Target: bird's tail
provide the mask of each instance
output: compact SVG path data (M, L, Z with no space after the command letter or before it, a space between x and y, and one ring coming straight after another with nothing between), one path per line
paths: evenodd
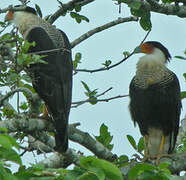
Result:
M54 137L55 135L55 144L56 142L55 150L59 152L62 152L63 153L67 151L68 147L68 116L65 116L63 113L61 116L57 117L54 119L55 127L55 132Z

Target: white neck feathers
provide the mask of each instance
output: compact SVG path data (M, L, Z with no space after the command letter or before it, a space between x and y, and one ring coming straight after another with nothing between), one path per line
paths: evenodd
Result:
M164 54L160 49L156 48L154 48L153 52L151 54L147 54L141 57L139 60L137 64L137 70L144 69L148 70L147 69L151 70L149 69L154 69L156 67L165 67L166 61L165 55Z
M40 19L39 21L39 17L31 13L21 11L18 11L14 12L13 16L14 16L13 20L14 24L18 27L20 33L24 36L26 31L30 28L31 24L33 27L34 23L36 26L38 22L39 24Z

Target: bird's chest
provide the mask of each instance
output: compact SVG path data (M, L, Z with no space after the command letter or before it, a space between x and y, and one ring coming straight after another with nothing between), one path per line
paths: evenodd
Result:
M144 68L137 71L134 80L135 85L141 88L145 89L149 87L150 85L157 84L162 84L162 85L169 80L170 76L170 72L167 70L162 68L156 67L158 68L148 68L150 69L146 68L146 69Z

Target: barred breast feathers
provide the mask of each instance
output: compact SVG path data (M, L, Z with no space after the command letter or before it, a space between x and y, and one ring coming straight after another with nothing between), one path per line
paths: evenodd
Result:
M158 83L162 84L162 85L167 83L172 80L173 80L173 72L171 71L167 68L165 63L166 61L164 54L161 51L155 54L149 54L144 56L140 58L137 64L137 69L136 74L134 78L134 81L135 85L141 88L148 88L149 85ZM158 57L157 55L158 53Z

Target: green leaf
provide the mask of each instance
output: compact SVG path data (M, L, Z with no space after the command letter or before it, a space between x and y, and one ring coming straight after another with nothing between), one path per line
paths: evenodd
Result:
M136 10L140 9L141 5L141 2L132 2L128 4L129 7L135 10Z
M127 135L127 138L130 143L135 150L137 150L137 148L136 143L134 139L131 135Z
M78 180L103 180L99 178L94 174L90 172L87 172L83 173L80 177L79 175ZM72 180L70 179L69 179L67 180ZM74 179L75 180L78 178ZM65 178L65 180L66 180L66 179Z
M14 138L13 138L7 134L0 134L0 144L3 148L10 149L12 147L14 147L19 150L19 146L15 140Z
M182 91L181 94L181 99L182 99L186 98L186 91Z
M148 11L144 11L143 14L140 19L140 24L142 28L146 31L150 30L152 26L150 18L150 12Z
M32 81L30 77L31 76L26 75L28 74L23 74L21 77L22 79L29 83L33 82Z
M102 144L107 148L110 150L114 149L113 148L113 144L110 144L113 138L113 136L111 136L109 130L108 132L108 127L103 123L100 128L100 134L99 136L95 136L96 140Z
M152 171L158 169L156 167L149 164L138 164L134 166L129 170L128 177L130 179L136 179L138 176L139 175L143 172L146 171Z
M28 89L33 93L35 93L35 91L33 87L29 84L24 84L23 88L24 87ZM27 96L26 93L23 93L25 97Z
M111 60L107 60L103 63L102 64L107 68L111 65L112 61Z
M80 160L80 166L93 172L99 177L99 180L103 180L105 179L104 177L108 178L110 180L122 180L122 176L120 171L117 166L116 166L110 162L106 161L107 160L98 159L94 157L90 156L86 157L82 157Z
M2 159L6 160L11 161L18 164L19 165L21 165L22 164L20 156L17 154L17 152L12 149L8 149L6 148L0 147L0 159Z
M178 59L186 60L186 57L178 56L173 56Z
M87 92L91 92L87 84L83 81L80 82L82 83L84 88L85 88Z
M128 164L129 159L128 156L124 155L121 155L118 159L117 163L118 167L123 167Z
M19 107L20 109L25 111L26 110L28 109L28 104L26 102L22 102L20 106Z
M17 59L17 63L20 67L22 64L22 59L18 57Z
M82 57L81 52L80 54L79 52L75 54L75 60L78 62L80 62L80 60Z
M73 69L75 70L77 67L80 62L81 64L81 61L80 61L82 57L81 52L80 54L79 52L75 54L75 58L72 63L73 63Z
M186 82L186 73L183 74L183 75L185 79Z
M143 151L145 147L144 142L144 138L142 136L139 140L137 147L137 151L141 153Z
M80 5L76 5L75 8L75 10L76 12L80 12L81 10L81 6Z
M39 16L42 18L42 14L41 9L39 6L40 5L35 4L35 8Z
M95 105L97 102L97 98L95 97L91 97L90 100L90 104Z
M89 19L86 17L75 12L70 12L70 16L75 19L78 23L81 23L82 19L83 20L87 22L89 22Z
M123 54L125 58L129 56L130 54L130 52L126 51L124 51Z
M124 155L121 155L119 158L120 161L129 161L129 160L128 156Z

